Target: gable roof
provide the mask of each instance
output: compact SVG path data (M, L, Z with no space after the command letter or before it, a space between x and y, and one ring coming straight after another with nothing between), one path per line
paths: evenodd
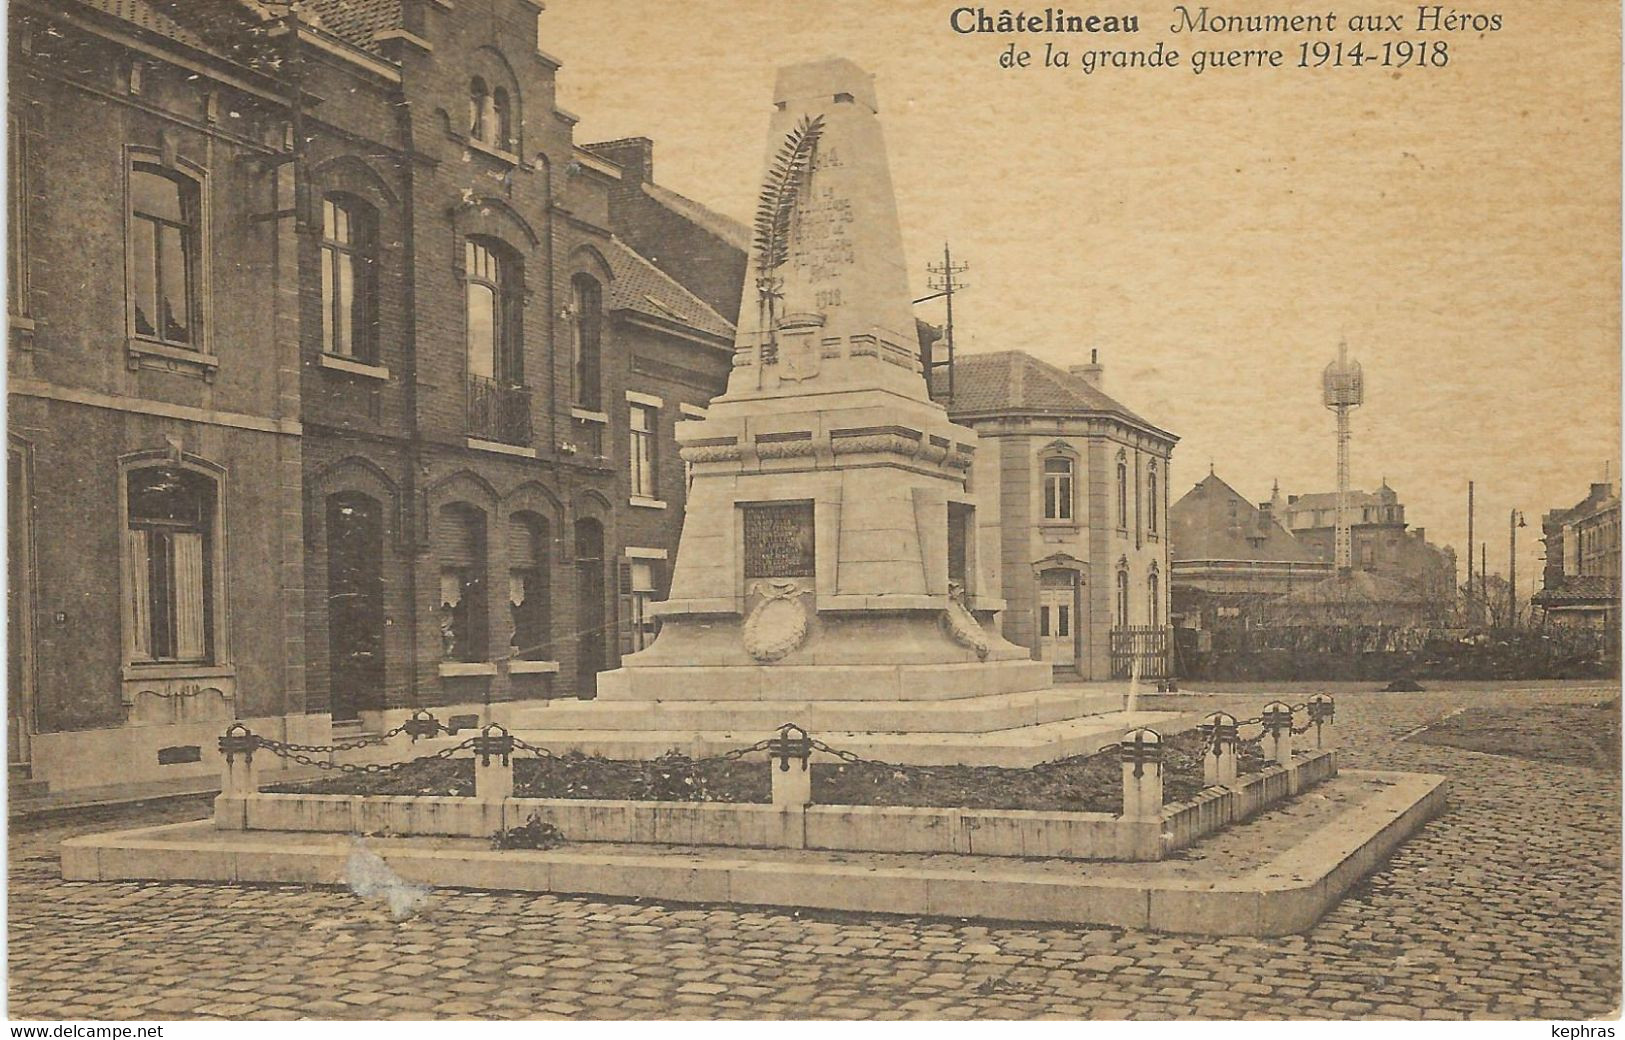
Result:
M360 49L377 52L373 37L378 31L402 27L401 0L304 0L304 21Z
M1223 480L1210 473L1169 508L1168 515L1171 557L1173 562L1198 561L1235 561L1293 563L1318 563L1320 559L1300 543L1274 518L1266 515Z
M734 333L734 326L712 308L622 241L617 238L611 240L606 252L614 277L607 295L607 307L611 310L629 311L664 322L679 324L726 341L731 346Z
M1544 606L1583 605L1605 604L1609 601L1619 602L1621 590L1621 579L1617 576L1599 575L1567 576L1554 586L1543 589L1535 595L1532 602Z
M653 200L721 240L734 249L748 253L751 247L751 232L743 223L719 213L692 199L652 182L646 182L641 185L641 190Z
M954 397L949 406L950 414L1013 412L1052 414L1100 413L1111 414L1171 437L1091 384L1019 349L979 354L957 354L954 363ZM933 395L944 395L948 387L948 372L940 368L933 373Z

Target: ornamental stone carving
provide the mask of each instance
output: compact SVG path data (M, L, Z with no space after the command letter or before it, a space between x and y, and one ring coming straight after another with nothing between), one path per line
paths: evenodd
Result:
M799 598L809 591L794 580L767 580L754 583L750 591L761 598L746 620L743 629L744 647L753 659L764 664L778 661L804 644L810 630L810 618Z
M964 587L957 583L950 583L948 604L941 617L942 626L951 639L956 643L974 652L979 660L985 660L989 652L989 643L986 633L964 603Z

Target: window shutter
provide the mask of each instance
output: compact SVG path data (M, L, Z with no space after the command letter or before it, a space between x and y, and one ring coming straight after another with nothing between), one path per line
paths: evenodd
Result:
M186 532L173 535L175 562L175 599L176 657L183 661L199 661L205 659L206 651L204 616L203 537L200 533Z
M139 661L152 660L150 597L150 533L145 530L127 530L125 540L127 561L130 577L132 640L132 659Z
M631 564L630 560L623 558L618 561L617 610L617 624L620 652L623 655L632 653L634 649L634 620Z

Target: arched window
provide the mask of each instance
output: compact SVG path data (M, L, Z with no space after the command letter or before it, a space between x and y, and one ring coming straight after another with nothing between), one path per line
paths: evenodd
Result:
M1149 575L1147 584L1148 596L1148 625L1155 627L1160 625L1161 605L1159 575L1154 569Z
M490 108L491 102L490 93L483 78L476 76L471 80L469 94L468 133L470 138L483 141L487 139L490 123Z
M125 557L129 577L130 655L131 662L212 662L215 640L213 579L216 569L216 482L208 476L179 466L155 465L132 470L126 476L126 510Z
M341 195L328 195L323 202L323 225L320 251L321 263L323 352L372 364L377 360L376 309L376 221L374 211L360 200Z
M522 660L551 660L551 597L549 549L550 539L547 521L535 512L520 512L511 516L508 533L509 585L508 592L513 631L509 641L513 656Z
M601 374L602 292L599 282L587 275L578 273L573 279L575 322L574 361L575 403L585 409L598 410L602 406Z
M470 237L465 244L465 280L467 307L468 370L470 375L512 386L523 385L523 372L521 353L521 310L522 294L519 262L516 256L493 240Z
M504 88L498 87L491 92L491 117L489 121L490 134L489 143L496 147L505 151L511 151L513 147L512 109L508 93Z
M486 587L487 559L485 513L466 503L450 503L438 511L435 538L436 554L440 564L439 615L442 643L442 658L447 661L480 662L486 660Z
M129 179L129 289L132 327L135 336L193 350L199 349L200 304L196 287L201 250L200 193L197 181L152 163L138 162L132 166Z
M1117 589L1116 619L1118 628L1127 628L1129 624L1129 577L1126 570L1119 570L1116 579Z
M1159 492L1158 471L1154 461L1148 466L1147 491L1147 528L1150 533L1155 535L1158 531Z
M1116 468L1118 529L1124 531L1128 530L1128 472L1126 458L1121 451L1118 456Z
M1043 465L1043 492L1044 500L1043 517L1047 520L1072 520L1074 515L1073 504L1074 500L1073 461L1068 457L1054 456L1045 459Z

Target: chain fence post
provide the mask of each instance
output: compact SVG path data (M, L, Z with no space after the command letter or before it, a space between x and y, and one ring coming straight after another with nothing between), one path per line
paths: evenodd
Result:
M475 798L484 802L501 802L512 796L514 786L512 760L515 740L506 728L494 722L483 728L471 742L474 759Z
M1335 706L1333 697L1327 694L1318 694L1308 698L1307 707L1310 723L1314 728L1316 749L1327 750L1336 748L1335 721Z
M812 803L810 761L812 742L806 730L794 724L785 724L779 728L777 735L769 740L768 746L772 796L772 804L778 808L802 808Z
M1285 767L1291 766L1292 757L1292 723L1293 713L1290 705L1280 701L1273 701L1265 705L1261 713L1261 721L1264 729L1266 757Z
M259 792L258 765L254 760L254 752L260 745L259 737L240 721L229 725L218 741L218 747L223 756L222 793L226 798L243 798Z
M1235 716L1221 711L1206 715L1199 727L1199 732L1205 742L1203 761L1204 786L1228 786L1234 784L1238 775L1237 751L1238 747L1238 723Z
M1146 726L1127 733L1120 744L1123 775L1123 820L1148 820L1160 818L1163 807L1163 737L1156 731Z

